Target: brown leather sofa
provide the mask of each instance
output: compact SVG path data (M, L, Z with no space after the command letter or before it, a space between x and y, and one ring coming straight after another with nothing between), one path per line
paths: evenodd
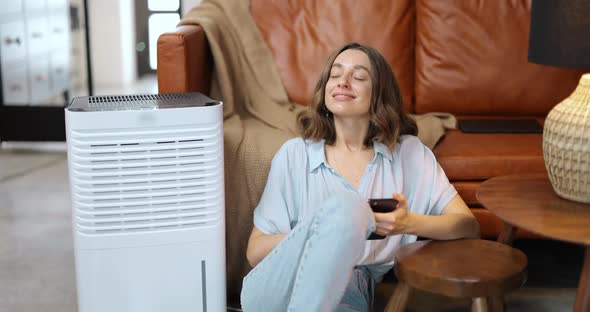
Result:
M321 67L331 50L347 42L355 41L373 46L383 54L394 70L402 90L405 109L411 113L451 112L461 119L486 118L494 119L535 118L541 122L552 107L572 92L580 77L580 72L536 65L527 62L528 35L530 14L530 1L498 1L494 0L462 1L421 0L371 1L346 0L337 2L308 0L294 1L273 1L251 0L251 13L273 55L284 85L291 99L302 104L308 103ZM492 237L498 234L502 223L481 206L476 197L477 187L486 179L503 175L545 171L542 153L542 134L470 134L454 129L435 147L434 152L449 178L480 221L483 237ZM199 26L182 26L158 39L158 74L159 92L209 92L212 60L204 32Z

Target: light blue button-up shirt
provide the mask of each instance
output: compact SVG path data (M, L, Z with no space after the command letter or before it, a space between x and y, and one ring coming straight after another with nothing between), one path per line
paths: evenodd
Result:
M404 135L393 152L385 144L374 142L375 157L368 164L357 189L331 168L325 157L325 142L305 140L301 138L294 138L284 143L273 159L267 183L259 204L254 212L254 226L265 234L288 233L296 226L298 222L313 215L323 201L342 192L356 192L364 198L391 198L394 193L403 193L407 198L409 210L415 213L430 215L440 215L447 204L457 193L433 155L432 151L421 143L415 136ZM382 240L368 240L358 265L377 265L384 274L393 264L395 251L403 244L415 241L417 237L410 235L394 235Z

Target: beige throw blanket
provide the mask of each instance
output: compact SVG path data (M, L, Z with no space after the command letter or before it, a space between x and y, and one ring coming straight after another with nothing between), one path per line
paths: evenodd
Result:
M238 303L242 280L250 269L246 259L246 251L247 241L253 225L253 211L259 200L265 185L272 158L280 146L288 139L297 136L295 122L295 118L298 112L305 108L300 105L290 102L272 58L271 51L266 45L249 12L249 1L221 0L205 0L184 17L179 25L200 24L205 31L214 60L214 68L210 97L224 101L224 125L226 216L226 254L228 301ZM436 142L444 133L444 127L454 127L454 118L447 114L440 114L441 118L430 116L421 116L417 118L420 133L427 136L419 136L427 146L433 147Z

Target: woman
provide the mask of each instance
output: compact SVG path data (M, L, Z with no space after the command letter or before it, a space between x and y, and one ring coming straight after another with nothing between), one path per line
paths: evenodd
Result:
M297 117L302 137L287 141L275 155L263 195L254 213L254 227L248 242L247 257L253 269L244 280L241 300L244 311L369 311L372 306L374 286L393 265L395 251L402 245L416 240L416 236L442 240L479 236L479 226L475 218L448 180L431 151L418 140L416 124L403 112L400 91L393 73L382 56L372 48L353 43L341 48L331 55L316 86L310 109ZM368 198L392 197L398 201L397 209L388 213L373 213L367 203ZM374 232L387 237L381 240L366 240Z

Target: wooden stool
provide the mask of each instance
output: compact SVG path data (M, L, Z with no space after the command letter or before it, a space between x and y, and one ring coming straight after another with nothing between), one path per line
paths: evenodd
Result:
M514 248L497 242L477 239L461 239L448 241L420 241L400 247L396 255L395 272L398 278L399 282L386 308L386 312L404 311L412 288L420 289L426 291L451 297L472 298L472 311L503 311L503 295L522 286L526 279L527 258L525 254Z

